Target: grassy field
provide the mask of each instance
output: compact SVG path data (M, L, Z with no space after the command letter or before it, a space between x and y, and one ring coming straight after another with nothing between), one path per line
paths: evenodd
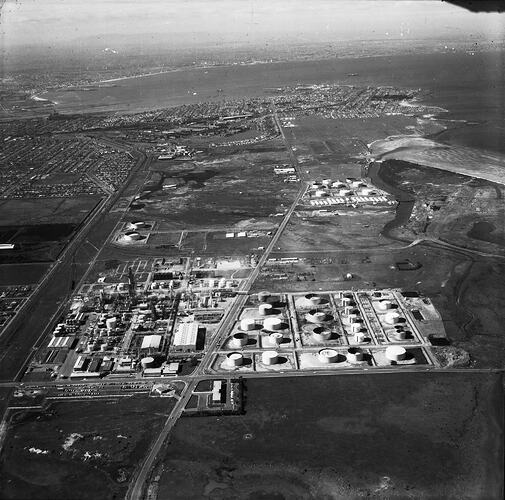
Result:
M179 421L166 449L157 498L223 498L266 499L303 498L356 498L477 499L490 500L502 498L502 440L503 434L502 379L495 375L453 374L403 374L367 376L255 380L247 380L245 416L207 417Z
M0 499L31 499L65 500L72 499L123 499L133 469L146 452L152 438L172 408L175 400L164 398L133 397L107 401L67 402L54 404L46 411L20 414L16 415L6 438L0 460Z

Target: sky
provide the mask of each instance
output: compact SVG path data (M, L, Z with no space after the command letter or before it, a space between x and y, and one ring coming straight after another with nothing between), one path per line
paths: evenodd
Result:
M162 43L166 41L183 45L211 42L237 43L273 43L279 40L309 42L387 38L412 38L417 39L474 36L504 37L504 14L490 13L472 13L456 6L438 1L334 0L3 0L0 37L4 48L29 45L57 48L85 42L92 45L103 46L125 43Z

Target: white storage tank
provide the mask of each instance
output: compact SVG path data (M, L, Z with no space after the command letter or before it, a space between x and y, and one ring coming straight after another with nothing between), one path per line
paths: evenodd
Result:
M269 335L269 338L272 344L280 345L283 341L284 337L282 333L278 332L274 332Z
M250 331L255 330L256 326L256 324L255 319L251 318L246 318L241 320L240 325L240 329L243 331Z
M334 363L338 361L339 356L337 351L333 349L321 349L323 350L319 351L318 356L320 362L325 364Z
M405 340L407 337L407 332L404 330L396 330L393 334L396 340Z
M352 323L351 326L351 332L355 334L360 332L362 328L362 323L358 322L356 323Z
M357 332L355 335L354 339L356 343L364 343L366 340L366 334L363 332Z
M261 357L263 365L273 365L277 363L278 361L278 353L275 351L266 351L264 352L263 352Z
M306 315L306 320L311 323L317 323L315 324L323 323L329 320L329 319L326 313L321 311L313 310Z
M399 313L395 312L389 312L385 314L384 319L385 323L393 325L393 324L397 324L401 322L403 320L402 319Z
M264 329L269 330L281 330L282 328L282 321L281 319L276 317L271 317L273 318L267 318L263 321L263 325Z
M140 229L149 227L149 226L146 222L142 221L133 221L135 222L131 222L130 225L133 229Z
M343 307L347 307L352 306L355 304L352 298L351 297L343 296L341 299L341 304Z
M218 286L218 288L225 288L226 284L226 282L225 278L221 278L219 281Z
M266 291L263 291L258 293L258 301L261 302L266 302L270 299L271 295L270 292Z
M243 356L241 353L237 352L233 352L229 354L228 353L226 361L227 363L230 367L237 367L242 365L243 363Z
M388 360L396 362L400 361L405 360L407 353L406 349L400 346L389 346L386 350L386 357Z
M248 344L248 340L249 338L247 334L242 332L239 332L232 335L232 340L231 338L230 346L236 348L240 348L245 346Z
M137 241L141 239L142 238L141 234L135 231L129 231L124 234L124 239L127 241Z
M392 303L390 300L382 300L377 303L377 309L382 311L386 311L392 309L393 304Z
M267 303L263 303L258 306L258 311L261 316L265 316L270 314L272 311L273 307L271 304Z
M313 337L316 341L320 342L324 342L330 340L332 334L331 330L328 329L323 327L315 327L313 331Z
M363 361L363 351L358 348L352 347L347 350L346 358L348 362L353 364L358 363Z
M152 367L154 363L154 358L150 356L148 356L141 359L141 363L142 369L144 369Z
M322 299L319 295L313 294L308 294L304 296L306 297L305 298L311 305L316 306L322 303Z

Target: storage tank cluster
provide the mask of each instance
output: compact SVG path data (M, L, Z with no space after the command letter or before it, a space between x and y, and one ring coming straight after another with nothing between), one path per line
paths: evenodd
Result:
M318 358L321 363L326 364L334 363L338 362L339 356L338 352L336 350L332 349L321 349L318 354Z

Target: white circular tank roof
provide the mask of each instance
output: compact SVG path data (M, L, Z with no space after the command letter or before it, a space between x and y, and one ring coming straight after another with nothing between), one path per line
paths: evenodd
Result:
M271 317L273 318L266 318L263 323L264 328L268 330L280 330L282 326L282 321L281 319L276 317Z
M405 359L406 355L406 349L400 346L389 346L386 350L386 357L391 361L400 361Z

